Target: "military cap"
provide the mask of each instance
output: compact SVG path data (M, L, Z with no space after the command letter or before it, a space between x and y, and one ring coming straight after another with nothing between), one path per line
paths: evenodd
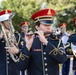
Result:
M66 27L68 25L66 23L63 23L59 24L59 27Z
M2 10L0 13L0 21L3 21L9 19L10 15L12 12L11 10Z
M74 24L76 22L76 18L74 18L73 20Z
M23 25L28 26L29 26L29 22L23 22L19 25L22 27Z
M52 24L53 22L53 17L55 14L55 10L51 9L45 9L41 10L33 14L31 17L35 22L38 22L39 21L44 24Z

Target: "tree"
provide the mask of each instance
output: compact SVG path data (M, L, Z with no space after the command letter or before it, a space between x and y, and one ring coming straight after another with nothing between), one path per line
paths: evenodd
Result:
M2 1L1 5L2 3L2 9L9 9L15 12L15 15L13 19L13 24L16 29L16 30L20 31L20 26L19 26L21 22L27 21L30 22L31 26L32 27L33 27L33 21L31 19L31 15L35 12L40 9L40 5L42 4L36 2L36 0L6 0ZM33 29L34 28L32 28L32 29Z
M6 1L2 1L2 4L3 8L1 9L10 9L14 11L15 13L16 11L16 15L13 20L13 24L14 24L16 29L19 30L19 24L24 21L30 21L31 25L31 27L32 27L34 23L33 22L31 19L31 15L35 12L40 9L44 1L47 5L47 6L44 7L51 8L52 8L56 10L56 15L54 16L58 19L57 20L56 19L57 23L55 22L56 27L58 23L59 25L59 23L63 23L64 22L68 24L67 30L68 28L68 30L72 30L76 27L74 27L74 23L71 21L75 18L76 14L76 0L25 0L27 1L23 0L4 0Z
M56 18L58 19L59 23L63 23L63 22L67 23L67 29L69 30L73 30L75 27L73 22L72 21L76 16L76 0L46 0L47 4L48 2L48 7L52 8L56 10Z

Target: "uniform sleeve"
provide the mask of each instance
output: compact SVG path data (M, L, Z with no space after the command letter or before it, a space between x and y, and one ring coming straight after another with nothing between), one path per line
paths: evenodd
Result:
M75 43L76 42L75 37L75 35L74 34L70 36L68 41L66 45L65 46L65 50L67 55L73 55L73 52L71 48L71 43Z
M67 56L66 55L65 50L62 45L62 44L61 42L59 47L55 47L52 43L48 42L47 47L46 45L45 51L51 56L59 63L62 63L66 61L67 60Z
M68 57L68 55L73 55L73 53L71 47L71 42L70 44L69 40L65 46L65 51Z
M27 66L28 68L29 60L31 55L30 51L27 51L29 50L25 47L24 46L20 52L19 61L17 64L20 70L26 70Z

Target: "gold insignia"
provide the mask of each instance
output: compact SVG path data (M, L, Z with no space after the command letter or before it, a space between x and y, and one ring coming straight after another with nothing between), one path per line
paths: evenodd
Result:
M47 14L50 15L51 14L50 9L49 9Z
M73 53L72 50L73 49L67 49L67 53L68 51L71 55Z
M8 13L6 9L5 15L6 14Z

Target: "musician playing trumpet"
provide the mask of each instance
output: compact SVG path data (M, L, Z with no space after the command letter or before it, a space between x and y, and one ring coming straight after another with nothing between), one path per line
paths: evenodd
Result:
M1 34L0 34L0 75L20 75L19 71L20 72L16 64L15 60L13 60L14 59L14 55L11 54L10 53L8 53L8 51L7 51L7 47L9 47L9 49L11 49L10 47L12 47L13 50L12 53L14 52L15 49L19 50L15 47L15 45L13 44L13 42L10 41L14 39L10 35L11 35L11 32L13 33L13 29L12 29L13 27L11 28L11 26L10 26L12 23L11 23L12 18L10 16L13 14L11 10L2 10L2 11L0 11L0 26L2 28ZM16 38L17 40L19 42L18 38L19 39L19 35L18 35L17 32L15 36L18 37ZM11 31L9 30L12 29ZM14 35L12 34L12 36Z

